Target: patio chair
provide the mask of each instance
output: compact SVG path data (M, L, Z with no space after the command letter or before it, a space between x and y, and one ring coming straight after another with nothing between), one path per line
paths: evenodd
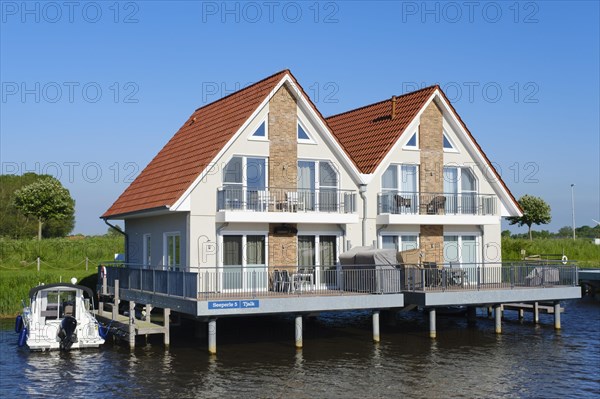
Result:
M287 192L286 194L287 208L288 211L295 212L299 210L299 208L304 211L304 204L301 200L298 192Z
M291 290L291 283L290 276L288 270L285 269L280 272L281 280L281 291L279 292L288 292L288 294Z
M445 210L446 198L445 196L435 196L427 206L427 214L439 214L440 212Z
M280 284L282 283L281 278L281 274L279 270L277 269L276 268L273 272L273 291L276 292L280 292L281 288L282 285Z

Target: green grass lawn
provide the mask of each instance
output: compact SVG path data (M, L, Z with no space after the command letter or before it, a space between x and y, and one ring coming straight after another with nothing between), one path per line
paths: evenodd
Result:
M97 266L100 262L113 259L115 253L123 253L123 238L119 236L100 236L96 237L76 237L56 239L46 239L39 242L35 240L14 240L0 239L0 317L12 317L22 310L22 300L27 300L29 289L42 283L68 282L73 277L77 278L79 283L95 289ZM41 259L39 273L37 269L37 256Z
M526 252L526 256L537 255L548 255L565 254L569 260L577 261L578 267L600 267L600 246L594 244L591 239L576 239L575 241L571 239L535 239L531 241L527 239L517 239L502 237L502 257L503 261L522 260L521 251L523 248Z

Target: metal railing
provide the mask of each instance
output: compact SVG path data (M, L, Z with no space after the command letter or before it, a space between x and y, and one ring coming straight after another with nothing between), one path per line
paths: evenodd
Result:
M259 190L240 186L234 187L220 187L217 192L217 211L232 211L230 210L269 212L319 212L342 213L356 213L357 196L355 191L324 188L313 190L293 188L270 188Z
M246 298L317 295L391 294L405 292L421 292L531 288L542 288L556 286L574 286L578 284L577 267L574 263L550 262L534 262L530 263L493 263L462 265L450 264L438 267L434 264L419 265L317 266L298 267L232 266L217 268L201 268L196 272L143 268L138 265L126 264L106 264L99 266L99 274L105 269L109 292L114 292L114 281L119 280L120 288L170 296L200 300L219 298Z
M527 288L540 288L556 286L574 286L578 284L577 267L574 263L564 264L560 262L534 262L532 263L499 263L471 264L458 266L450 264L440 268L434 265L430 267L424 267L407 265L402 267L402 291L431 291L464 290L504 289Z
M497 214L497 200L495 196L487 194L465 193L460 194L452 193L427 193L392 191L386 191L378 194L378 214L438 215L436 214L459 215L493 215Z

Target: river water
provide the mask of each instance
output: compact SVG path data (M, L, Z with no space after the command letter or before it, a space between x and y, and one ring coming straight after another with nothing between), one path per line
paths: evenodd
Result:
M400 315L395 326L382 325L382 342L378 345L372 344L369 312L324 314L304 324L304 349L296 352L293 342L294 330L292 317L272 317L218 320L218 356L212 357L207 354L206 339L194 339L190 326L172 332L170 349L165 351L160 338L139 341L134 351L121 344L107 343L101 349L69 352L31 353L17 346L12 319L0 322L0 397L93 397L246 398L530 398L600 398L600 302L586 298L565 302L566 310L562 317L562 332L553 331L552 315L541 315L541 325L533 325L530 313L520 322L514 312L506 313L502 335L494 334L494 322L479 312L476 326L469 326L463 318L438 316L436 341L428 338L427 319L419 311Z

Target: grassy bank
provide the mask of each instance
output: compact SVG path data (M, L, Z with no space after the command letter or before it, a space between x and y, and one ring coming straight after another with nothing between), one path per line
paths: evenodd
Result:
M33 240L14 240L0 239L0 317L11 317L22 311L21 300L27 299L29 289L41 283L52 283L62 281L68 281L74 276L82 284L95 289L97 264L103 261L113 259L115 253L123 253L123 237L101 237L75 237L59 239L47 239L40 242ZM39 255L40 261L40 272L37 271L37 259Z
M522 260L521 251L523 248L526 252L526 256L550 254L565 254L569 260L574 260L578 262L578 266L583 267L600 267L600 246L596 245L589 239L579 239L575 240L569 239L535 239L531 241L527 239L518 239L502 237L502 257L504 261L517 260Z

